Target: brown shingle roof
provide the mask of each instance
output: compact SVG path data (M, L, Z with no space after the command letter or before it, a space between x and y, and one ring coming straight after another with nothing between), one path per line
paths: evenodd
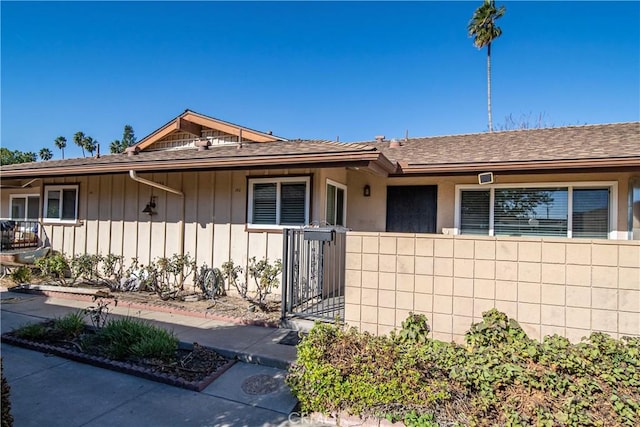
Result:
M513 164L522 167L528 164L532 167L540 164L555 163L557 168L568 162L601 164L625 160L640 166L640 122L593 125L527 130L417 138L401 141L401 147L389 148L389 142L369 142L368 144L379 148L390 161L399 163L405 173L413 170L428 173L428 168L435 172L458 167L472 167Z
M209 150L199 151L195 148L159 151L142 151L137 156L108 155L97 158L82 158L11 165L2 167L2 176L7 178L117 172L130 170L150 171L204 168L245 168L265 166L292 167L314 164L346 165L350 162L376 162L380 171L393 172L397 174L416 173L467 173L481 170L520 170L611 167L640 168L640 122L596 125L417 138L401 141L401 147L389 148L389 142L341 143L321 140L281 141L270 143L245 143L239 150L236 145L213 146Z
M98 158L80 158L9 165L2 167L2 177L13 177L59 175L63 173L76 174L117 172L131 169L142 170L157 170L225 167L278 166L320 163L342 163L354 161L375 161L382 157L376 148L362 144L348 144L319 140L281 141L267 144L261 143L244 143L240 149L237 145L223 145L211 147L207 150L199 151L195 148L151 151L143 151L133 156L122 154L105 155ZM392 165L383 158L388 165L388 169L392 169Z

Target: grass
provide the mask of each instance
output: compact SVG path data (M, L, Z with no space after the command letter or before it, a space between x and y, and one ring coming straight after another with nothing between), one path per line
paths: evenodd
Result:
M29 340L40 341L79 341L80 347L85 351L102 351L109 357L117 360L156 359L164 362L171 361L175 356L178 346L178 339L173 333L160 328L140 319L131 318L111 319L103 327L91 334L86 333L87 329L82 312L75 312L49 322L25 325L14 331L16 337Z
M31 324L25 325L19 328L15 331L15 335L19 338L30 340L40 340L44 339L47 335L48 329L44 324L38 323L36 324Z
M166 361L173 358L178 347L178 340L174 334L138 319L130 318L109 320L104 327L97 332L97 340L103 345L108 356L117 360L124 360L134 358L154 358Z
M75 313L70 313L63 317L55 319L53 323L53 330L64 339L73 339L79 336L85 329L84 319L82 314L79 312L73 312Z

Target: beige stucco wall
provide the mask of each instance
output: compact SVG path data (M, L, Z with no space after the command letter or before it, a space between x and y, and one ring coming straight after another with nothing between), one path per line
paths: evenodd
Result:
M355 231L386 231L386 187L393 185L437 185L437 220L436 229L439 234L445 229L453 228L455 224L455 186L465 184L477 184L477 175L455 176L409 177L400 177L384 178L373 174L350 170L347 177L349 192L349 226ZM495 184L596 182L617 182L617 218L616 222L619 237L624 238L628 231L628 189L631 173L568 173L564 174L494 175ZM371 197L366 198L362 196L362 188L368 184L371 188Z
M375 334L384 334L399 326L411 311L425 314L429 319L435 339L460 341L471 324L480 320L483 312L494 307L518 320L530 337L538 339L556 333L576 341L594 331L603 331L615 337L626 335L640 335L640 241L626 241L481 237L419 234L349 232L347 236L345 318L348 323Z

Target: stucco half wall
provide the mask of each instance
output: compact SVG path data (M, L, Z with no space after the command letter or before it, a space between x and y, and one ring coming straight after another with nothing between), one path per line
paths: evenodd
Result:
M375 334L385 334L401 325L410 312L424 313L428 318L435 339L461 341L472 323L481 320L482 313L494 307L519 321L530 337L540 340L546 335L559 334L575 342L595 331L605 332L615 337L640 335L640 241L458 236L427 234L349 232L347 236L345 308L346 323Z

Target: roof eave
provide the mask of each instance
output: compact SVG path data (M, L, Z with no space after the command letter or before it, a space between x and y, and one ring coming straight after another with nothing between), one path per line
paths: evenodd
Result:
M590 159L550 160L546 161L495 162L484 162L457 164L412 164L405 162L400 162L396 175L421 174L478 173L478 171L500 171L502 172L543 170L548 171L555 170L574 169L625 168L640 167L640 157L626 157L624 158Z
M212 158L177 160L132 162L98 165L60 166L56 167L32 169L20 169L3 171L1 179L12 179L42 177L51 177L67 175L87 175L106 174L127 172L133 170L140 172L209 169L245 169L271 167L284 167L293 168L312 165L329 165L338 166L356 163L362 163L373 172L379 174L390 174L396 169L379 151L368 151L366 152L353 152L285 155L218 158Z
M187 110L150 134L146 136L134 145L142 150L148 147L174 131L181 129L181 120L185 120L201 126L211 127L212 126L227 133L238 136L242 134L248 139L257 142L264 142L287 141L284 138L272 135L242 126L197 113L190 110Z

